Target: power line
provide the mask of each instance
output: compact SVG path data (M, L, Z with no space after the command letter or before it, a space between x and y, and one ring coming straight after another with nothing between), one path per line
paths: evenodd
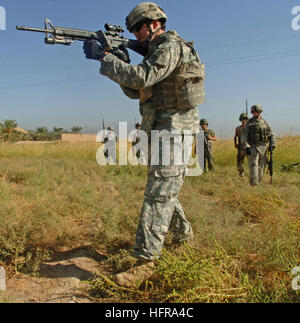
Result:
M234 44L225 45L216 47L206 48L200 48L199 51L209 51L219 49L223 49L236 47L240 47L252 44L259 43L263 43L272 41L276 41L286 39L292 38L299 37L300 35L296 34L298 35L284 36L285 37L272 38L256 40L242 42Z
M9 86L4 87L0 87L0 91L2 90L6 90L20 88L34 87L43 86L56 85L67 84L71 84L79 82L82 82L99 80L99 77L88 77L86 78L78 78L74 80L74 78L59 81L43 82L42 82L27 84L21 86L17 86L13 87Z
M40 70L32 72L32 71L16 73L14 73L13 72L13 76L18 75L28 75L35 74L46 73L62 71L78 69L84 68L88 68L91 66L87 65L81 65L83 66L79 66L73 67L75 66L65 67L56 68L45 70ZM11 76L12 74L10 73L0 73L0 76Z
M213 60L208 62L209 64L211 63L228 62L238 60L249 59L256 58L260 58L271 57L275 55L298 54L300 50L300 49L298 50L293 50L278 52L265 53L263 54L248 56L244 56L228 58Z
M218 62L215 64L208 63L207 62L206 67L215 67L227 65L233 65L237 64L250 62L270 60L290 57L299 56L300 56L300 52L290 52L291 54L282 55L279 53L275 55L275 53L269 56L253 56L237 58L233 58L225 60L218 60L214 62ZM82 79L78 79L74 80L74 78L73 78L69 80L60 81L46 82L41 83L41 82L37 83L20 86L14 87L0 87L0 90L3 90L19 88L34 87L41 86L46 85L44 86L51 85L57 85L66 83L70 84L85 81L95 80L99 80L99 79L98 75L97 77L90 77Z
M283 52L275 52L267 54L258 55L252 56L236 57L224 59L209 61L206 64L207 67L214 67L228 65L233 65L237 64L250 62L270 60L291 57L300 55L300 51L285 51ZM75 79L73 78L61 81L41 82L13 87L8 86L0 87L0 90L4 90L10 89L32 87L52 85L57 85L67 83L69 84L78 82L94 80L99 80L99 76L96 77L90 77L78 79L78 78ZM38 73L46 73L54 71L73 70L80 68L86 68L90 66L85 65L83 66L77 66L71 67L59 68L43 71L38 71ZM35 74L33 73L23 72L25 73L18 73L12 75L18 75ZM1 76L6 74L0 74Z
M286 55L273 56L269 56L258 58L244 59L233 61L229 61L223 60L225 61L215 64L206 64L207 67L214 67L226 65L233 65L241 63L253 62L258 61L263 61L284 58L298 56L300 56L300 52L297 52L297 53Z

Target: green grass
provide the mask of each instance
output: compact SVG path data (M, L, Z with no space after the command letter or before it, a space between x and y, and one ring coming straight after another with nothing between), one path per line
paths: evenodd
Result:
M275 170L273 185L269 184L269 175L265 175L262 185L258 187L250 187L247 176L239 178L235 165L236 155L232 141L218 141L214 146L216 171L199 177L186 178L180 199L195 233L195 240L184 247L174 248L168 235L163 254L156 268L157 273L153 280L131 289L117 287L107 276L100 275L92 282L91 291L98 302L300 302L299 292L291 290L291 270L300 264L300 205L299 201L300 185L300 169L295 167L291 172L282 172L282 165L295 163L300 155L300 136L279 139L274 156ZM135 233L142 204L147 172L145 167L99 166L96 162L96 152L99 146L95 143L68 144L64 143L28 145L0 144L0 262L15 272L21 271L31 275L38 274L40 263L59 247L76 248L87 244L107 257L102 263L111 274L127 269L132 263L131 251L135 240Z

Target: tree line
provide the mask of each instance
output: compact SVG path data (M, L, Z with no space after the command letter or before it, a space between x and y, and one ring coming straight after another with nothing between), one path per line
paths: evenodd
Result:
M79 126L73 126L70 131L62 128L54 127L53 126L53 130L48 130L47 127L39 127L35 130L24 131L18 127L18 123L14 120L4 120L0 125L0 142L6 142L29 141L48 141L61 140L61 133L67 133L80 134L83 128Z

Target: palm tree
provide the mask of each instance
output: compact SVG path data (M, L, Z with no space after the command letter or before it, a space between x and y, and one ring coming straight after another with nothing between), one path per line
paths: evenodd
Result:
M38 127L36 130L37 140L44 141L48 139L48 135L49 133L47 128L45 127Z
M82 129L82 127L78 126L73 126L71 130L73 134L74 132L76 134L81 133Z
M51 140L61 140L62 136L62 132L63 133L66 131L63 128L53 127L53 130L51 134Z
M4 140L10 141L11 136L17 126L17 122L14 120L6 120L1 124L0 128L3 135Z
M65 129L61 128L53 127L53 132L56 134L61 134L64 130Z
M48 129L45 127L38 127L36 130L37 133L44 133L42 134L48 133Z

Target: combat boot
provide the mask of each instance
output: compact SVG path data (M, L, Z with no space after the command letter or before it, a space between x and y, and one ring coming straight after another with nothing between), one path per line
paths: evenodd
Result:
M184 243L192 241L194 238L194 236L192 228L190 228L189 232L186 234L174 234L172 241L175 244L184 244Z
M139 283L143 282L154 274L154 265L155 267L154 261L146 260L139 260L134 266L134 267L124 272L117 274L113 277L113 280L120 286L128 287L132 287Z

